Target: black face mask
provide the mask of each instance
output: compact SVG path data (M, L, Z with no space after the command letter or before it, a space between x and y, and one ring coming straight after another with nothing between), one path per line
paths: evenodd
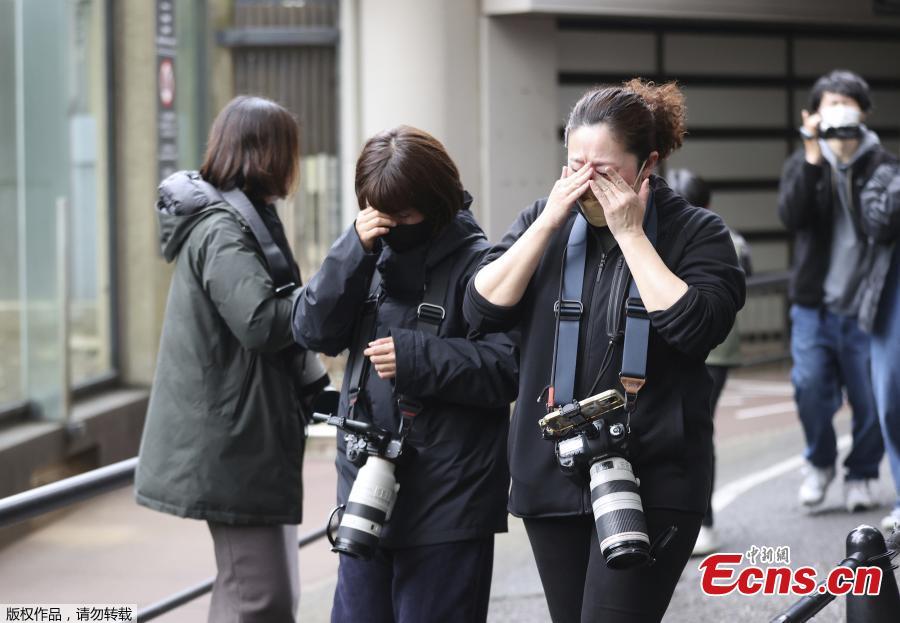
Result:
M399 224L391 228L389 232L381 237L385 244L397 253L403 253L419 246L425 243L431 238L432 232L432 224L426 219L419 223L413 224Z

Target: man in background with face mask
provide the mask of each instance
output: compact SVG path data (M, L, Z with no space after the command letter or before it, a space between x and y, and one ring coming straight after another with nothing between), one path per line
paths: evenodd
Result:
M811 508L821 504L835 473L837 451L833 417L842 404L845 389L852 411L853 445L845 461L845 500L848 511L863 510L875 505L869 483L876 479L884 448L875 407L870 370L869 335L863 330L871 321L877 301L867 294L871 286L867 282L877 248L863 230L860 216L864 208L861 201L862 192L880 164L896 159L881 146L878 136L863 124L872 106L868 85L863 78L849 71L836 70L818 79L811 91L808 110L802 110L803 123L799 130L803 144L785 163L780 184L778 206L780 219L795 236L793 277L790 290L792 329L791 345L793 361L792 379L798 411L806 439L806 475L799 492L799 503Z

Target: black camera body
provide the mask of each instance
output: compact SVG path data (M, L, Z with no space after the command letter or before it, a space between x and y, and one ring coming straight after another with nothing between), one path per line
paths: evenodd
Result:
M613 422L611 418L601 418L588 423L580 430L563 439L558 440L555 446L555 453L558 464L564 472L574 474L586 473L592 464L598 460L609 455L627 456L628 447L628 436L625 424L620 422Z
M350 462L358 467L364 466L370 455L393 461L399 458L403 450L403 439L375 425L342 418L330 418L344 421L338 422L326 421L344 431L345 455ZM356 428L348 428L348 424L363 424L366 429Z
M332 546L332 551L355 558L367 560L373 556L380 540L384 525L389 521L400 488L395 476L395 460L403 453L403 434L394 434L373 424L344 417L315 412L312 420L335 426L343 431L346 444L345 453L349 461L360 468L352 487L346 504L335 508L329 521L327 533ZM341 511L337 533L333 535L332 520ZM337 401L332 397L334 403L331 412L337 409Z
M591 501L600 548L609 568L625 569L649 563L652 559L650 542L639 489L639 483L628 458L630 433L624 399L616 390L610 390L581 401L572 402L547 415L539 422L544 438L555 441L555 453L558 464L564 473L589 478Z

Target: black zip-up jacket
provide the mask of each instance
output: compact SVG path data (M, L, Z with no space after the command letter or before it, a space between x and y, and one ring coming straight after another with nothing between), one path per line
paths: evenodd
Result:
M400 487L395 508L382 536L381 546L392 548L441 543L488 536L506 530L506 505L509 481L505 445L509 424L509 405L517 392L517 352L512 340L504 335L475 335L466 325L461 310L466 285L491 245L467 208L459 211L451 224L426 246L398 255L385 245L380 253L366 253L352 225L338 240L294 306L294 337L302 346L333 356L350 347L375 267L382 273L383 286L376 318L376 337L393 336L398 366L394 382L380 379L372 369L365 386L368 400L358 401L354 416L396 432L400 425L393 392L417 397L425 403L424 411L416 417L404 454L397 463L396 474ZM437 336L415 330L417 309L425 283L433 268L441 261L453 262L445 304L446 315ZM339 476L337 503L345 503L358 470L345 458L343 436L339 434L336 464ZM344 376L339 413L347 414L349 374Z
M641 391L631 426L639 447L632 455L644 506L705 512L711 478L713 428L710 407L711 382L703 362L711 349L726 337L745 298L745 282L727 228L715 213L690 206L655 175L651 180L658 221L657 249L667 266L690 286L687 293L668 309L652 313L647 365L647 383ZM520 303L510 308L492 305L469 283L463 310L475 330L496 331L517 327L521 333L519 394L510 432L509 453L512 482L509 510L519 517L548 517L591 513L590 493L584 483L565 476L556 464L553 442L542 439L537 422L547 411L539 397L550 380L555 325L554 304L558 295L563 253L577 213L574 209L564 225L553 236ZM614 337L609 364L593 394L613 387L623 391L617 380L622 360L623 305L627 292L627 273L618 248L605 255L595 236L589 236L585 290L581 293L585 306L577 356L576 395L584 399L602 366L612 333ZM523 211L484 263L491 261L510 248L545 207L545 198Z
M806 161L804 150L799 149L787 159L784 165L779 188L778 207L779 217L787 229L794 234L794 265L789 294L793 302L808 307L819 307L824 298L824 282L829 270L835 205L831 166L825 161L820 165L812 165ZM852 217L861 244L869 244L860 224L860 215L864 208L861 201L861 193L877 168L884 163L896 163L898 159L879 146L859 158L851 168L853 212ZM859 311L861 317L875 314L863 302Z

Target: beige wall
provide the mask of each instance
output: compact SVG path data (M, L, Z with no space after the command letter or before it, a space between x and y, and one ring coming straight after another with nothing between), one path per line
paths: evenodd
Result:
M557 128L561 121L557 114L557 60L555 19L547 17L505 17L501 18L482 18L481 29L482 51L482 139L484 144L483 161L486 215L481 220L490 238L497 241L523 208L535 200L548 194L564 162L557 138Z
M356 209L352 181L355 159L365 139L378 131L402 124L413 125L431 133L442 141L459 167L464 184L479 201L482 187L480 160L478 55L479 51L479 0L381 0L377 2L346 0L342 4L342 73L341 92L343 101L356 103L345 105L342 114L342 151L344 216L350 220Z
M116 196L117 246L116 261L118 296L119 344L122 380L128 385L149 385L153 377L171 271L160 255L157 224L153 208L158 183L156 161L156 78L155 5L151 2L117 3L114 12L115 27L116 159ZM213 117L233 96L233 76L230 51L214 44L215 33L231 24L233 0L208 0L209 117Z
M343 218L349 224L357 210L353 188L354 162L365 139L378 131L403 123L424 128L443 142L458 165L466 188L476 197L474 211L491 238L498 238L525 205L549 192L559 155L555 137L556 77L555 20L545 17L487 19L480 15L478 0L447 2L440 0L381 0L375 3L346 0L342 1L341 94L341 146Z
M217 114L234 95L234 77L231 50L214 44L217 32L231 27L233 22L234 0L207 0L209 20L207 31L208 37L207 45L209 50L209 83L210 94L209 101L210 109L208 113L210 121Z
M117 270L120 357L123 383L145 385L152 381L170 271L160 256L155 215L153 209L157 186L156 149L156 105L155 6L152 2L117 3L114 13L115 26L116 158L116 184Z

